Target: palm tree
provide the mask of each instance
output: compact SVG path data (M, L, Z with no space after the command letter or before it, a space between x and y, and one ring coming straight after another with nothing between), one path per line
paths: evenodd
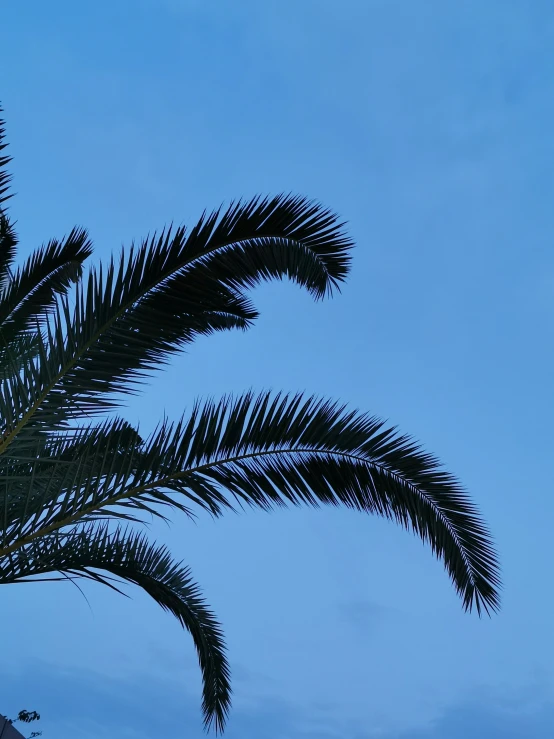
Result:
M14 266L17 237L4 205L9 195L8 155L0 153L0 539L0 583L65 579L92 579L118 590L123 582L139 585L190 632L197 651L203 679L203 713L205 726L223 730L230 706L230 673L221 629L185 564L173 560L168 548L149 542L140 527L146 518L174 508L192 517L199 508L217 517L234 508L253 507L265 510L288 505L339 505L388 518L415 532L442 561L466 610L490 613L498 608L499 573L495 551L486 528L461 485L413 441L377 419L324 399L293 394L262 392L199 402L177 422L164 421L146 437L115 413L125 395L138 392L143 378L200 335L233 328L248 329L258 314L245 292L263 280L288 278L307 289L318 300L334 292L347 276L352 245L333 213L303 198L286 195L240 202L202 217L192 229L168 228L84 274L83 263L93 250L85 230L75 229L61 241L53 240L31 255L19 269ZM5 147L2 122L0 144Z

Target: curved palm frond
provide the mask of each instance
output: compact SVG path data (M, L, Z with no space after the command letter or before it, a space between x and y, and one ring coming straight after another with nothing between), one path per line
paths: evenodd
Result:
M254 506L267 510L281 505L341 505L389 518L414 531L442 561L466 609L489 612L498 609L499 576L496 555L485 527L458 481L442 469L436 458L423 452L411 438L399 435L375 418L348 411L340 405L310 397L250 393L236 399L229 398L195 407L178 425L164 424L148 439L138 445L131 436L126 445L121 442L118 428L114 428L102 452L95 441L97 430L91 427L79 441L81 451L65 449L78 471L65 478L62 488L52 487L37 505L41 518L30 518L21 510L16 519L21 525L6 538L0 556L26 543L81 520L101 515L117 517L129 506L137 513L155 510L156 503L178 507L190 514L192 504L217 516L233 506ZM35 469L33 488L40 489ZM119 449L118 455L106 453L108 448ZM61 461L60 473L69 470Z
M108 573L123 581L136 584L146 592L164 609L173 614L191 635L199 658L203 679L203 712L206 729L213 725L218 732L223 729L230 706L231 695L230 674L221 628L213 615L206 605L198 586L192 579L189 567L173 561L166 547L150 544L145 537L119 528L112 532L104 523L75 528L34 541L11 555L0 560L0 584L28 581L50 573L58 572L67 577L93 579L115 588L113 580L100 573Z
M301 198L280 196L270 200L256 198L248 203L232 205L222 216L218 211L202 219L188 235L183 228L144 242L139 249L121 257L118 267L112 262L105 274L100 270L91 272L86 289L78 292L74 314L66 308L58 310L51 336L46 339L37 368L29 367L26 374L33 377L21 388L9 388L16 410L3 417L16 416L15 426L7 422L0 451L33 419L46 423L82 414L101 413L114 408L113 392L130 392L137 379L161 365L167 356L202 333L234 327L246 328L257 313L240 290L268 278L289 277L305 287L317 298L323 297L343 280L347 272L351 242L345 237L335 216L326 210Z

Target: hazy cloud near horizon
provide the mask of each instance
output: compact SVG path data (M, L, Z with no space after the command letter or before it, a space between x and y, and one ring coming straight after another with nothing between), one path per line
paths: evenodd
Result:
M22 695L28 696L28 708L42 712L41 726L45 736L54 736L58 739L108 739L116 736L131 739L150 739L154 736L200 736L198 704L187 693L183 685L175 685L170 680L146 676L132 680L102 676L86 670L61 670L54 666L41 663L27 663L21 672L0 671L0 679L9 681L9 687L3 691L3 699L14 713ZM466 739L470 736L491 739L545 739L554 720L554 704L549 697L549 687L538 676L536 681L520 687L518 691L485 691L480 695L469 696L448 708L434 721L428 725L403 732L389 732L382 728L337 718L322 706L302 707L280 700L275 696L266 698L255 705L234 712L225 736L231 739L270 739L275 736L286 736L292 739L336 739L347 736L355 739ZM372 694L368 689L368 703Z

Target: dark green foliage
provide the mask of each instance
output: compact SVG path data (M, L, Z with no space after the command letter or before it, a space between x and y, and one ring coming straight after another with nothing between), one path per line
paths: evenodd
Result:
M49 242L19 269L13 267L17 238L5 212L0 216L0 584L42 579L94 579L119 590L118 582L139 585L190 632L196 646L203 677L203 712L206 726L222 731L230 706L230 677L221 628L205 604L188 568L133 529L153 515L164 517L172 508L192 517L200 509L218 517L231 508L338 505L384 516L415 532L444 564L465 609L489 612L498 609L499 574L496 556L488 533L462 486L412 440L377 420L326 400L299 395L248 392L242 396L199 402L176 423L165 422L144 438L124 420L108 415L131 393L137 393L144 378L198 336L232 328L247 329L258 315L246 292L262 280L289 278L320 299L336 290L348 273L352 245L333 213L300 197L284 195L238 203L203 217L193 229L169 228L83 276L82 265L92 248L85 232L76 228L64 240ZM8 197L5 155L0 161L0 194Z

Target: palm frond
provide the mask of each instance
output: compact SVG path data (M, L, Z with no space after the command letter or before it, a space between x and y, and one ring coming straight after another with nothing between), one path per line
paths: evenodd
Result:
M91 243L85 230L75 228L62 241L53 240L32 254L22 267L18 269L0 293L0 329L5 340L9 341L23 331L31 329L36 331L37 323L42 322L56 306L59 297L67 294L69 287L81 278L83 262L93 253Z
M197 406L176 425L164 423L139 446L131 437L126 445L120 442L116 428L108 445L119 449L118 454L96 453L93 428L89 440L80 439L80 453L65 450L80 472L70 472L60 487L51 486L45 499L36 504L41 517L30 518L20 511L18 519L24 528L10 530L0 555L13 551L23 544L83 519L105 516L117 517L129 507L134 513L151 512L159 505L177 507L190 514L196 506L217 516L230 508L252 506L266 510L285 505L340 505L392 519L419 536L443 562L465 609L489 612L498 608L500 581L496 553L487 530L462 487L454 477L443 470L436 458L422 451L411 438L399 435L379 420L312 397L250 393L236 399L227 398ZM93 455L95 460L93 474L89 474ZM39 489L35 469L33 487Z
M17 236L13 225L4 211L3 204L13 196L9 192L9 184L11 180L11 176L6 169L12 158L4 153L7 146L5 139L5 121L0 117L0 284L0 288L4 285L10 272L10 267L14 260L17 243ZM0 105L0 116L2 116L2 108Z
M5 140L5 122L2 117L3 110L0 105L0 206L12 196L9 193L9 184L11 180L11 175L5 170L11 160L11 157L3 153L7 147L7 144Z
M499 578L497 559L489 534L464 490L453 476L444 471L436 458L424 452L410 437L399 435L378 419L348 411L342 406L327 401L288 395L264 393L260 395L249 394L235 400L227 398L216 404L210 402L195 410L173 436L168 435L160 446L159 440L146 453L151 459L158 457L167 464L169 474L164 483L165 488L190 496L193 491L197 503L218 514L230 503L229 492L237 503L266 509L286 505L343 505L390 518L411 529L442 559L465 608L488 611L497 609ZM143 477L140 485L153 485Z
M192 637L198 656L203 678L203 713L206 728L215 727L216 731L222 731L230 708L231 699L230 674L221 628L211 611L207 607L197 584L193 581L189 568L173 561L167 548L150 544L145 537L119 528L112 532L106 524L95 524L75 528L34 541L11 555L0 560L0 584L19 582L58 572L71 578L78 577L100 581L113 587L113 581L103 573L137 585L150 595L163 609L173 614Z
M39 351L39 342L38 335L30 332L23 332L12 339L9 343L4 341L0 332L0 382L10 379L19 374L29 362L36 358Z
M80 489L87 500L93 500L101 478L105 477L112 483L120 479L128 479L133 472L134 454L139 452L143 442L137 430L123 419L111 418L98 425L72 429L62 433L39 433L29 436L22 442L18 439L0 459L0 479L4 484L4 490L0 492L0 548L4 548L14 541L24 539L27 535L72 512L76 506L75 492ZM120 512L119 518L137 521L137 516L130 516ZM145 501L142 513L152 513Z
M6 214L2 211L0 206L0 291L4 290L7 282L11 277L10 271L15 257L18 240L14 225L11 222ZM0 180L1 178L1 169L0 171Z
M15 410L3 418L15 418L15 425L6 424L3 436L11 441L25 425L40 416L40 423L50 424L81 414L102 413L114 407L113 393L131 392L144 374L160 366L170 354L193 340L197 335L234 327L247 328L257 313L241 291L269 278L292 278L319 299L337 286L347 273L351 243L343 234L336 217L318 205L297 197L280 196L272 199L259 199L232 205L223 215L218 211L202 218L187 236L184 228L166 232L145 242L127 256L122 254L118 267L112 262L105 273L92 270L85 290L78 290L73 315L66 307L59 309L37 365L26 368L23 388L9 387ZM7 447L5 441L0 443L0 451Z

